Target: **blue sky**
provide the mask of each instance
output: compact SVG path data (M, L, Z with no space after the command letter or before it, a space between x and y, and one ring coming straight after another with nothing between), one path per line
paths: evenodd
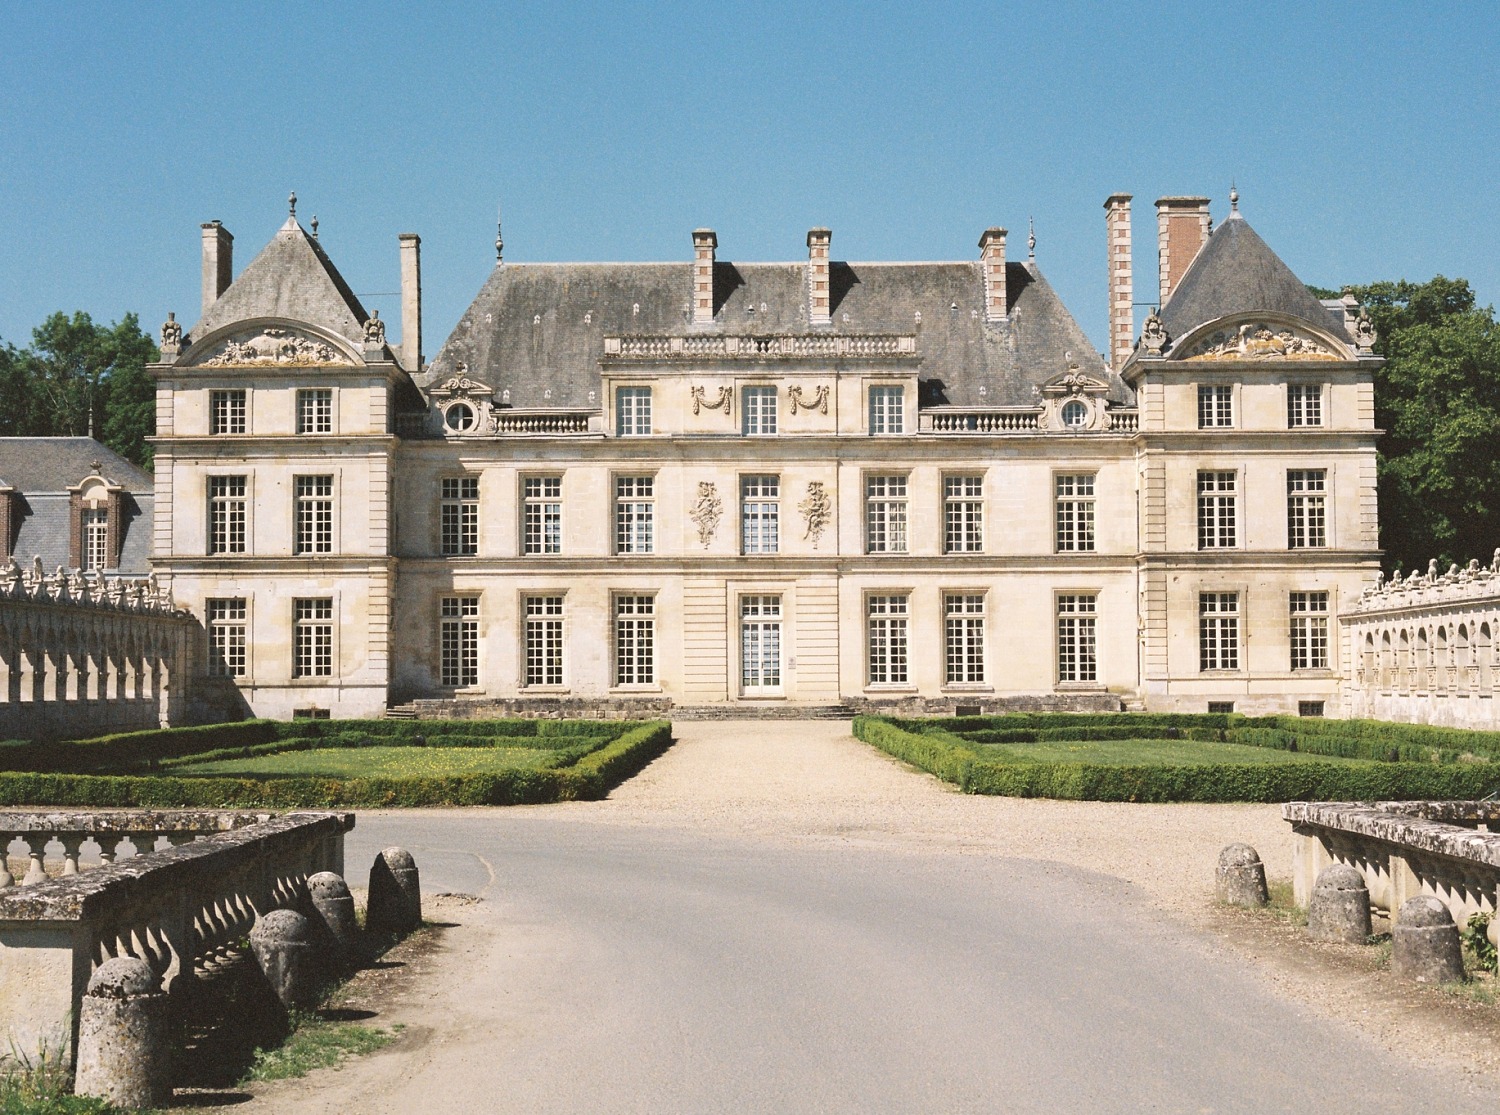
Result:
M750 4L200 4L8 5L0 21L7 63L0 70L0 339L21 344L47 312L82 309L105 321L135 310L152 333L169 309L191 324L199 306L199 223L218 217L232 230L241 268L284 220L286 193L295 188L303 221L317 213L324 245L365 302L398 320L397 232L423 235L426 349L434 353L492 268L496 205L503 206L508 260L687 260L694 226L718 230L721 259L801 259L809 226L830 225L836 259L973 259L982 229L1004 223L1017 254L1034 215L1040 266L1100 348L1105 340L1103 199L1114 190L1135 194L1136 299L1155 287L1154 198L1163 194L1205 193L1222 221L1230 180L1238 182L1244 214L1304 280L1329 286L1383 278L1468 277L1485 303L1499 299L1500 5L1149 4L783 4Z

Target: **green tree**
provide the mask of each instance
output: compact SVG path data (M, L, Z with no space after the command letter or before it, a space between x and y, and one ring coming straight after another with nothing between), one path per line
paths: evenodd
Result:
M24 436L32 433L34 403L29 371L24 354L7 343L0 342L0 437Z

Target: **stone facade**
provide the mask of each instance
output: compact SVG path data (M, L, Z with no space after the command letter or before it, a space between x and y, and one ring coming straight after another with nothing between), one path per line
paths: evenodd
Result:
M186 334L169 321L158 377L155 568L208 631L196 716L378 713L392 702L621 714L632 709L1127 707L1296 711L1302 701L1337 709L1341 663L1334 617L1377 576L1372 355L1352 338L1346 307L1317 302L1237 213L1209 236L1206 205L1163 198L1161 221L1171 300L1149 318L1133 351L1113 333L1130 330L1127 275L1111 255L1112 364L1097 355L1035 262L1006 261L1006 231L986 230L975 261L931 264L843 263L832 257L828 230L812 230L805 261L757 264L721 261L712 230L694 232L692 260L667 264L520 264L503 260L431 363L421 361L417 238L402 237L403 343L393 347L295 216L232 283L227 232L205 233L205 316ZM1129 196L1114 195L1107 214L1111 245L1128 242Z

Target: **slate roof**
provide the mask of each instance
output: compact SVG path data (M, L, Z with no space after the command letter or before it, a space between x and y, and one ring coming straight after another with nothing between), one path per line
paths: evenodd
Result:
M99 461L103 477L133 493L150 494L154 491L153 477L96 440L88 437L0 437L0 482L27 493L62 492L93 473L92 461Z
M1237 210L1215 230L1193 261L1160 313L1161 323L1174 341L1199 326L1230 314L1257 311L1269 311L1287 314L1322 326L1344 341L1350 340L1339 316L1331 313L1266 244Z
M47 570L69 565L71 529L68 489L93 473L92 462L99 461L103 477L123 487L128 494L122 501L123 529L119 567L121 573L142 575L149 572L154 483L152 476L89 437L0 438L0 482L16 489L18 495L12 552L17 562L28 562L40 555Z
M264 317L283 317L321 326L345 338L358 347L363 343L363 324L370 316L319 245L293 217L289 217L271 240L188 332L191 339L200 339L217 329L243 320Z
M1007 264L1008 323L992 325L984 320L984 290L980 262L896 263L831 263L832 326L813 330L807 323L807 263L737 263L720 260L715 264L715 335L740 336L784 334L916 334L923 406L1031 406L1040 402L1034 387L1067 370L1070 360L1087 373L1109 381L1114 403L1131 402L1131 390L1111 372L1033 263ZM597 408L604 337L628 335L702 335L711 329L691 326L692 263L505 263L497 267L417 384L425 390L453 374L460 362L514 407Z

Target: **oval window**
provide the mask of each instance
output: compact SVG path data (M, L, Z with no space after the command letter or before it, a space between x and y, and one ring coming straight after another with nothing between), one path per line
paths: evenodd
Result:
M445 411L444 416L445 423L449 429L458 432L465 432L474 428L476 420L475 411L469 404L460 402L452 405Z
M1088 418L1088 409L1085 403L1078 400L1071 400L1064 405L1061 412L1061 419L1064 426L1073 429L1080 429L1086 425Z

